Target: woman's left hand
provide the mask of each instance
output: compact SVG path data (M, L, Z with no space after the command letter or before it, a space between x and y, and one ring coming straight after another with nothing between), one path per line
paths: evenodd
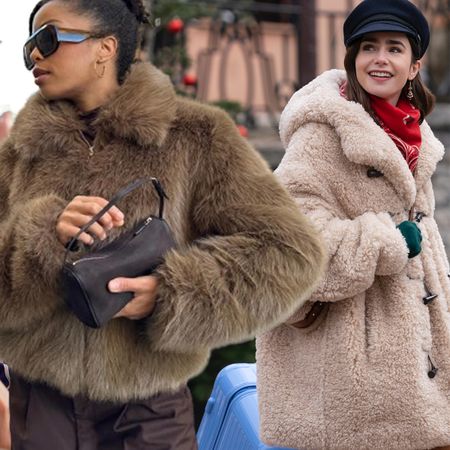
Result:
M158 289L158 278L150 275L133 278L126 278L122 277L111 280L108 285L109 290L114 293L125 292L134 292L134 298L121 310L113 317L125 317L131 320L136 320L144 318L150 315L153 311L156 301Z

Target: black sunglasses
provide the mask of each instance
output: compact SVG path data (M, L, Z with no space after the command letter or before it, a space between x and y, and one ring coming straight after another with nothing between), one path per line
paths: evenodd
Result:
M30 70L34 67L35 63L31 56L34 49L37 48L44 59L57 51L60 42L79 43L91 38L99 38L103 36L93 34L89 32L85 31L65 29L60 29L54 25L50 24L47 24L35 31L26 41L23 48L23 55L26 68Z

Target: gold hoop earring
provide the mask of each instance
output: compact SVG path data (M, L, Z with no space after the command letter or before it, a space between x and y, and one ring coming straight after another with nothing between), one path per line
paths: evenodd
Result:
M411 101L414 97L414 95L412 85L412 80L409 80L409 84L407 92L407 95L406 95L408 99L409 100Z
M102 66L102 70L99 74L98 67L99 62L97 60L94 64L94 69L98 77L99 78L103 78L105 74L106 68L106 66L104 65Z

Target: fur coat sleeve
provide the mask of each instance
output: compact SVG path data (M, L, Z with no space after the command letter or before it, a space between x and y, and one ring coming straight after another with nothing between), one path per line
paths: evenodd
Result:
M209 148L204 151L192 177L192 219L198 235L203 236L187 248L170 254L159 271L160 278L159 299L155 310L148 323L148 332L153 343L158 349L181 351L196 348L211 348L247 339L285 319L293 313L312 292L322 272L323 252L318 234L308 219L299 213L294 202L275 178L261 158L238 134L235 126L223 112L217 112L217 121L212 131Z
M320 230L325 241L328 257L328 267L323 281L312 297L316 301L337 301L352 297L367 290L373 283L375 276L393 275L402 271L406 265L408 252L406 243L390 215L385 212L368 212L356 217L350 217L342 207L342 203L335 193L342 192L330 183L339 183L339 179L336 175L336 168L331 166L340 160L336 155L343 155L338 137L329 125L315 123L311 123L299 128L291 139L285 156L276 173L286 186L302 211L306 213ZM349 198L354 194L349 192L345 194ZM343 176L350 175L342 170Z
M56 289L55 273L59 273L63 262L64 248L56 238L55 227L57 217L65 206L65 202L57 196L52 193L17 204L11 204L8 200L12 176L17 168L16 159L17 155L13 139L9 139L2 146L0 152L0 277L0 314L2 321L0 325L1 329L18 329L29 325L36 320L48 315L62 303L53 293ZM36 290L47 291L49 295L37 295ZM27 315L23 313L25 305L27 310ZM47 298L44 303L41 298ZM49 258L50 253L55 257Z

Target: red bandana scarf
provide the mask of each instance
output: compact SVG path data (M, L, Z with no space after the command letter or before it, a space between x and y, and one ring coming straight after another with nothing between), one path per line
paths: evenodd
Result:
M413 106L409 101L401 97L395 107L388 102L376 96L370 95L371 105L372 109L379 120L380 125L393 141L401 152L405 159L412 173L414 173L418 162L420 146L422 141L419 123L420 115L420 111Z
M373 111L378 119L380 125L393 141L404 157L413 174L417 166L419 155L419 151L421 144L421 133L419 124L420 112L408 101L401 97L396 106L391 105L390 103L376 96L370 95L371 105ZM346 81L340 87L340 94L346 99Z

